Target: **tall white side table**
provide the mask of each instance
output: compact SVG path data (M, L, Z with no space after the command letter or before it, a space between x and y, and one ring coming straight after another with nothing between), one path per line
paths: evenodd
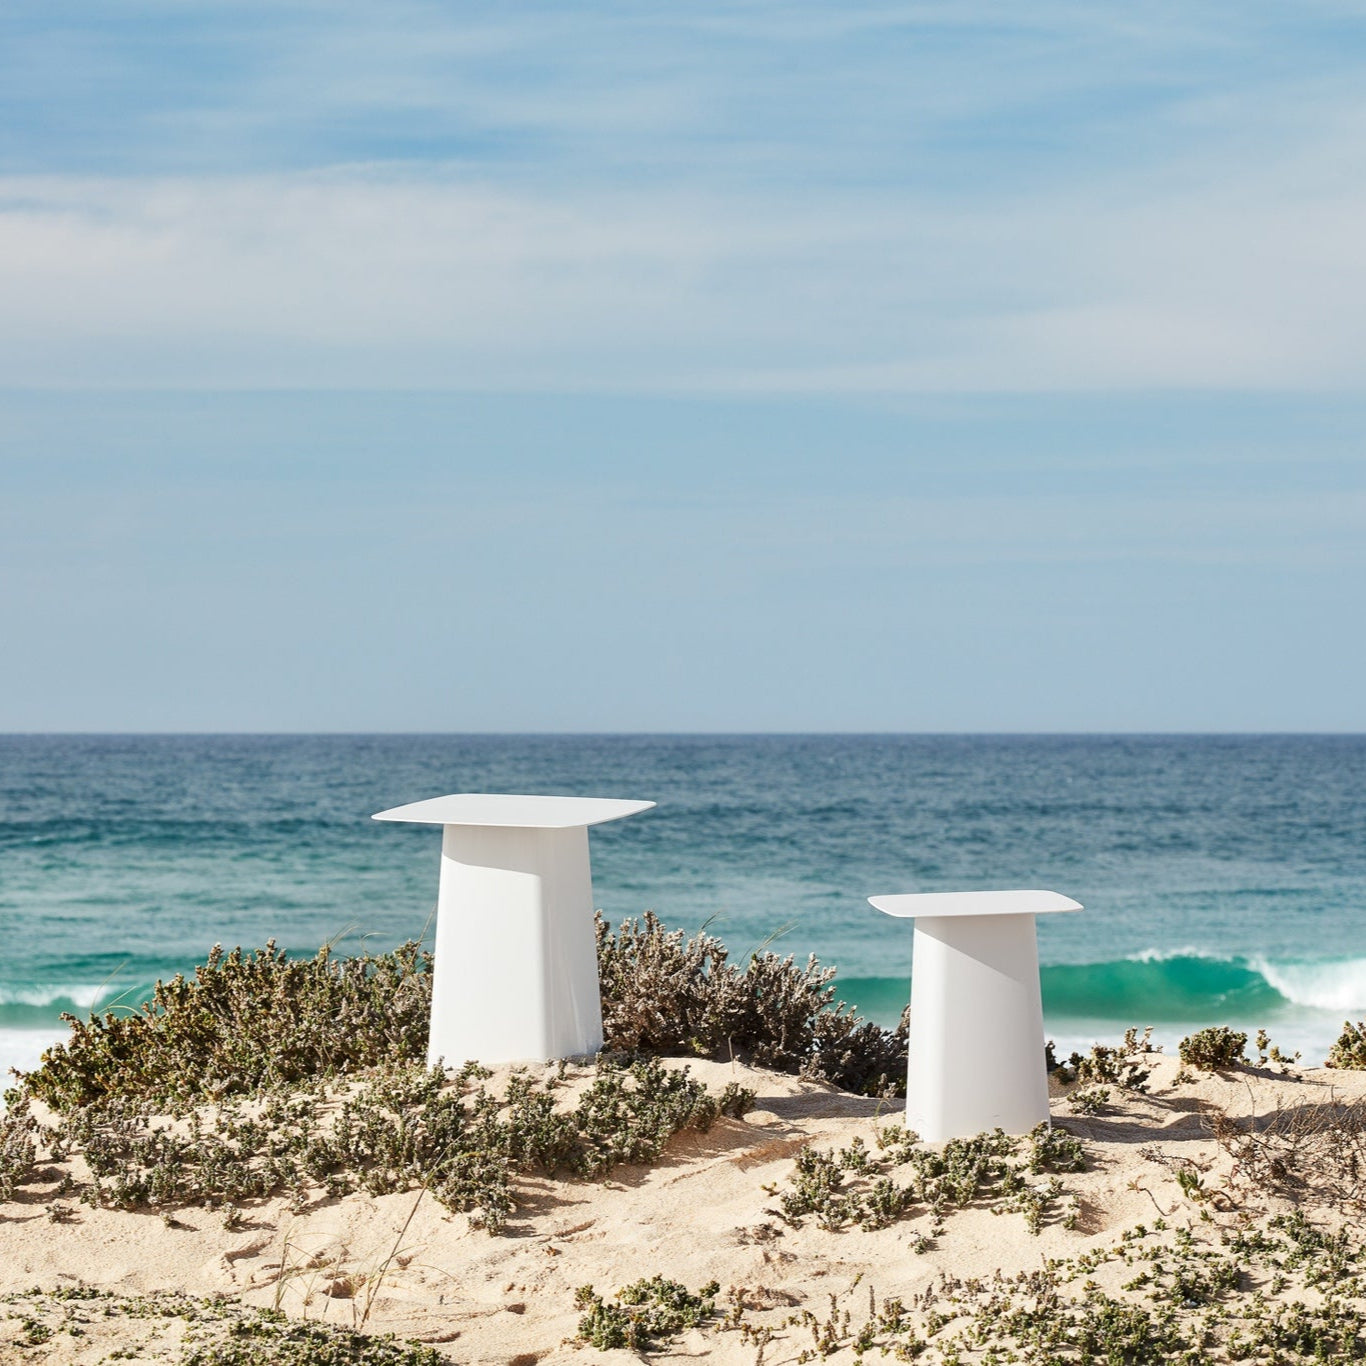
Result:
M876 896L868 899L873 907L891 916L915 919L910 1018L906 1123L926 1141L938 1142L998 1128L1020 1134L1049 1119L1035 914L1083 910L1078 902L1049 890L1021 890Z
M542 1061L596 1053L603 1043L587 827L646 811L654 802L588 798L491 794L453 794L394 808L374 815L375 820L443 825L428 1062L454 1066L472 1058L487 1064L515 1061Z

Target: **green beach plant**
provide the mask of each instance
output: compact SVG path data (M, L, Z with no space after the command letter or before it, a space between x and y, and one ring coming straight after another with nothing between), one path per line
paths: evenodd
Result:
M1086 1116L1095 1116L1105 1113L1110 1107L1110 1087L1079 1087L1068 1096L1068 1105L1073 1114Z
M1182 1039L1178 1047L1179 1058L1183 1065L1210 1071L1221 1071L1248 1064L1245 1052L1248 1037L1246 1033L1235 1031L1225 1026L1216 1026L1200 1030Z
M78 1284L53 1290L33 1290L0 1296L0 1317L19 1324L18 1345L25 1349L41 1345L54 1355L33 1359L163 1361L179 1366L442 1366L446 1359L429 1347L315 1322L291 1320L277 1310L251 1308L232 1298L202 1299L173 1291L125 1295ZM91 1340L103 1346L119 1342L108 1354L91 1354ZM6 1361L4 1337L0 1333L0 1353Z
M620 1288L614 1300L604 1301L590 1284L580 1287L575 1296L575 1308L585 1312L579 1324L577 1336L579 1340L600 1350L625 1349L640 1352L662 1345L716 1317L715 1298L721 1289L717 1282L709 1282L693 1294L682 1284L659 1275Z
M37 1140L39 1127L31 1112L27 1098L16 1098L14 1103L0 1118L0 1204L11 1201L18 1189L33 1177L37 1159Z
M1046 1047L1046 1057L1049 1070L1065 1085L1110 1085L1138 1093L1146 1092L1152 1069L1146 1060L1149 1054L1160 1052L1160 1046L1151 1043L1152 1027L1140 1032L1136 1027L1126 1030L1122 1043L1113 1046L1097 1043L1084 1055L1075 1051L1063 1062L1056 1062L1051 1041Z
M949 1208L990 1201L999 1212L1021 1212L1031 1233L1038 1233L1050 1217L1069 1218L1061 1203L1062 1187L1054 1174L1083 1170L1088 1166L1081 1140L1061 1129L1041 1124L1023 1141L997 1131L949 1141L939 1149L922 1147L914 1133L896 1124L879 1131L875 1150L855 1137L847 1147L828 1152L809 1145L798 1152L788 1189L778 1194L778 1215L791 1226L799 1226L806 1217L814 1217L821 1227L831 1231L853 1225L869 1231L886 1226L916 1210L929 1216L936 1232ZM1027 1178L1047 1173L1051 1179L1040 1184ZM928 1237L917 1245L920 1251L928 1249Z
M338 958L326 946L311 958L290 958L270 940L261 950L225 952L217 945L189 979L182 975L156 984L152 998L134 1012L93 1015L86 1021L64 1014L71 1036L45 1053L40 1066L23 1079L26 1093L63 1112L114 1098L147 1100L175 1110L207 1100L302 1085L387 1064L423 1060L430 1003L430 957L413 941L385 954Z
M1353 1070L1366 1070L1366 1023L1360 1022L1354 1024L1347 1020L1339 1037L1333 1045L1325 1062L1325 1066L1332 1069Z
M1298 1051L1291 1055L1286 1055L1271 1039L1265 1028L1258 1028L1255 1039L1258 1055L1255 1064L1260 1067L1266 1066L1268 1062L1277 1065L1284 1073L1300 1061L1301 1055Z

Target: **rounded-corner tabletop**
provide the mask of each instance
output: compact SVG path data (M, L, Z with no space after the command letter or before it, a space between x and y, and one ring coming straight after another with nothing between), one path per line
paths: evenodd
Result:
M576 797L503 794L458 793L422 800L376 813L371 819L394 822L527 829L560 829L601 824L634 815L654 807L655 802Z
M1050 1120L1035 915L1084 910L1078 901L1047 889L1021 889L873 896L868 903L887 915L915 920L908 1048L906 1124L927 1141L940 1142L998 1128L1020 1134Z
M958 917L1009 914L1035 914L1084 910L1079 902L1053 891L1037 889L883 895L868 898L870 905L886 914L900 918Z
M437 906L428 1063L542 1061L595 1054L603 1042L587 827L637 814L653 807L655 802L564 796L456 793L411 803L376 813L373 820L438 825L444 829Z

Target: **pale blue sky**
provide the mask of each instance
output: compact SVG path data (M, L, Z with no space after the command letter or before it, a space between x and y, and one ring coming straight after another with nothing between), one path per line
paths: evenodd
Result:
M977 730L1366 728L1366 252L1366 5L1270 5L697 5L85 4L15 0L0 23L0 729Z

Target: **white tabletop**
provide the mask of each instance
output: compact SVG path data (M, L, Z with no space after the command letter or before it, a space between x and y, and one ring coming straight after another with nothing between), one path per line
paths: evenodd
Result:
M654 807L655 802L556 796L460 793L433 798L397 807L374 814L373 820L448 825L526 828L564 828L594 825L630 816Z
M1055 892L1046 890L999 890L942 893L883 895L869 898L870 905L887 914L901 918L1032 914L1082 910L1081 903Z

